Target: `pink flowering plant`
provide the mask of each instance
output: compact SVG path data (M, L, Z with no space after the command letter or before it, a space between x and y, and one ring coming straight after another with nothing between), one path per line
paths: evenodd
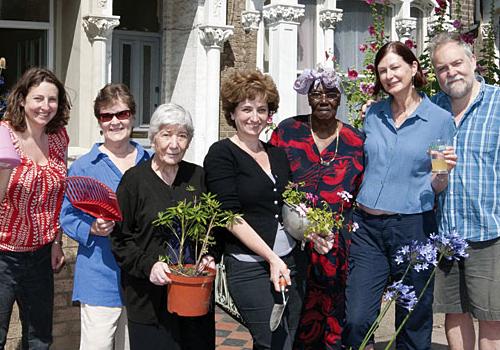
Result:
M295 183L289 182L283 194L284 202L296 210L300 216L308 220L308 224L304 232L304 238L307 238L312 232L321 236L327 236L333 232L339 231L344 225L344 219L343 212L345 203L349 203L352 199L352 195L346 191L336 193L342 199L341 209L337 212L332 211L329 205L325 201L320 200L318 196L308 192L302 191L300 188L304 186L306 182ZM347 228L351 231L355 231L358 225L348 224Z
M460 260L468 257L467 249L469 244L455 231L443 235L431 234L428 240L423 242L412 241L411 243L400 248L395 255L394 260L398 265L402 264L406 264L406 268L400 280L394 282L387 287L383 299L386 303L365 336L359 349L363 350L369 343L389 309L392 303L395 303L409 311L384 349L389 350L396 338L403 328L415 307L421 299L433 279L439 264L443 260ZM405 284L404 280L410 270L414 270L420 272L433 268L426 283L418 295L413 286Z
M4 114L7 107L7 93L3 91L4 90L5 81L3 76L2 75L2 71L6 69L6 61L4 57L0 57L0 120L2 119Z
M387 10L388 1L384 0L364 0L370 7L374 21L374 23L368 27L369 36L365 43L359 45L358 50L364 54L363 64L364 68L359 72L354 68L348 68L342 86L347 99L347 103L349 119L352 124L357 127L361 127L362 120L359 116L359 111L364 104L369 100L375 100L382 96L374 95L375 77L375 72L373 63L376 52L389 40L384 31L385 22L384 18Z

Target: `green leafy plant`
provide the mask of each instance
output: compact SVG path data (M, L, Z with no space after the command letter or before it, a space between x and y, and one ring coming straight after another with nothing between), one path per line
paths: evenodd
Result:
M176 205L168 208L158 214L157 219L152 223L156 226L164 226L171 232L178 242L178 248L174 249L168 242L166 244L172 254L176 255L176 265L170 267L175 273L185 275L199 275L204 272L198 270L203 257L208 253L208 248L216 243L213 233L213 229L217 227L227 227L241 219L241 215L228 210L221 209L221 203L216 199L216 195L209 193L202 193L198 199L196 195L192 201L184 200L178 201ZM186 266L185 248L190 244L193 245L195 262L194 267L190 267ZM169 263L171 262L171 256L167 255L162 255L159 260ZM186 189L192 193L195 189L191 186Z
M317 196L299 189L305 185L305 182L295 183L289 182L283 193L284 202L295 209L300 216L307 218L309 223L304 232L304 238L307 238L312 232L321 236L326 236L333 232L341 229L344 224L344 220L343 211L345 202L349 202L352 197L349 193L345 191L337 193L342 199L342 205L339 212L333 212L328 204ZM348 224L348 228L351 230L353 226Z
M495 44L495 25L494 21L495 15L495 9L493 0L491 1L490 8L490 18L489 22L486 26L486 32L483 41L483 45L480 51L481 58L478 62L478 69L488 84L496 85L500 85L500 69L497 63L500 58L496 55Z

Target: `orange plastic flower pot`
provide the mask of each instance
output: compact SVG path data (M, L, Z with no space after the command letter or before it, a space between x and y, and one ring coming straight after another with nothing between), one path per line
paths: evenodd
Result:
M207 314L209 309L214 280L215 280L216 271L212 269L207 268L208 275L200 276L183 276L172 273L168 274L169 278L173 281L168 285L167 306L169 312L178 314L180 316L201 316Z

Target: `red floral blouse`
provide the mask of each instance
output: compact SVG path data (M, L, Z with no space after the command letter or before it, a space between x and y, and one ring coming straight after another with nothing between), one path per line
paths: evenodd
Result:
M22 163L14 169L9 180L7 191L3 200L0 204L0 250L7 251L21 252L34 251L53 241L60 227L59 222L59 216L64 193L64 180L66 176L66 155L69 139L65 128L61 128L56 134L49 134L49 157L47 165L39 165L33 162L22 150L19 145L19 141L6 122L0 123L9 129L14 146L20 157Z

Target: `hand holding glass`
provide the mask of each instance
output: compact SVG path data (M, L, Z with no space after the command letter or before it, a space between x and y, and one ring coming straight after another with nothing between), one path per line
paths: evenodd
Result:
M447 147L447 142L441 139L437 139L431 144L429 148L429 152L431 157L432 167L432 173L439 174L448 174L448 168L445 157L443 152Z

